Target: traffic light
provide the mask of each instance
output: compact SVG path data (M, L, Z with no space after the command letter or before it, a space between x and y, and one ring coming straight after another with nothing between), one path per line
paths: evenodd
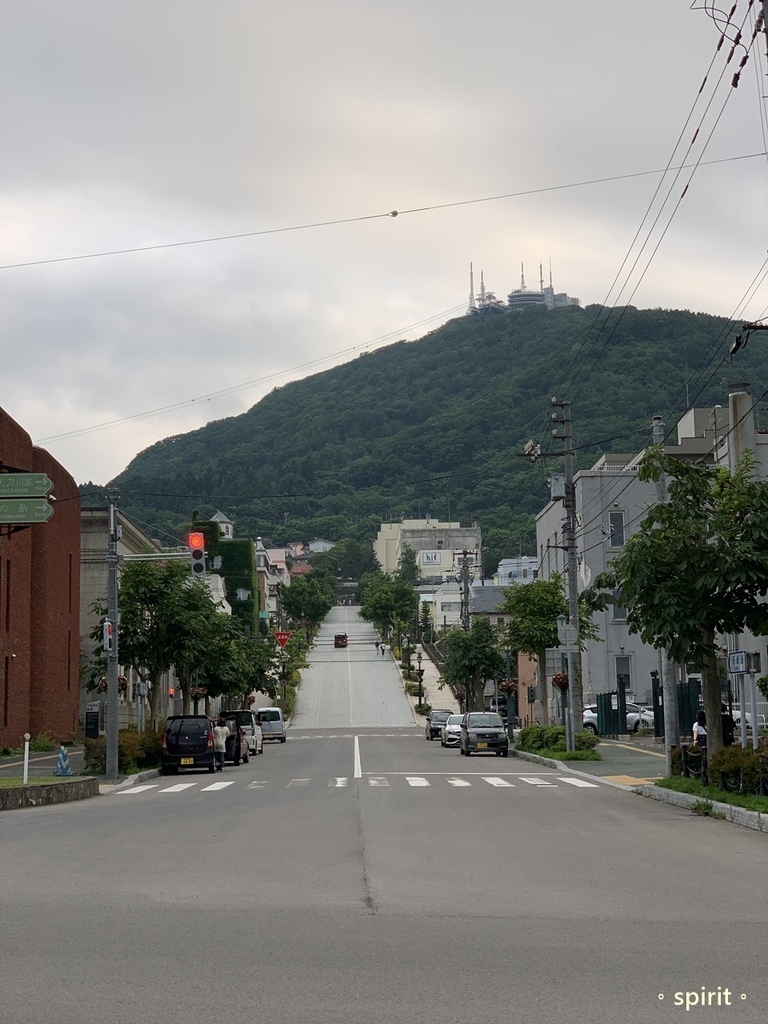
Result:
M193 576L200 576L204 575L206 570L205 547L205 535L201 532L196 532L188 534L188 546L190 549L190 562L191 572Z

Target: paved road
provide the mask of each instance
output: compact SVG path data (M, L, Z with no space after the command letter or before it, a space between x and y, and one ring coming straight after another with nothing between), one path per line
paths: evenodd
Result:
M763 1024L768 993L763 961L768 935L765 910L766 836L629 794L594 779L576 786L568 773L489 756L467 758L428 742L415 726L347 726L341 721L331 728L291 728L285 745L268 745L264 755L216 777L195 772L76 804L6 813L0 817L0 957L3 1018L18 1024L48 1024L52 1017L81 1024L241 1020L297 1024L454 1024L491 1019L539 1024L645 1024L658 1019ZM675 1007L676 992L698 997L703 986L731 1006ZM382 669L361 661L364 682ZM330 678L326 705L338 684Z
M315 647L309 655L310 668L304 671L292 723L295 729L348 727L363 728L371 726L414 726L414 721L409 702L404 691L400 674L389 651L382 657L375 645L378 636L372 626L359 617L357 607L342 606L332 609L318 634ZM333 648L334 633L347 632L349 646L344 649Z

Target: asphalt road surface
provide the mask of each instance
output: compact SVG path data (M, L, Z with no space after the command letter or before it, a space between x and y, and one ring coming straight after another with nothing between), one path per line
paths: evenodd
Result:
M367 634L348 609L336 609L328 626L333 632L342 611L348 620L351 647L337 651L320 640L287 744L268 744L264 755L214 777L202 772L164 778L79 804L4 813L0 818L0 1003L3 1019L17 1024L122 1022L261 1021L297 1024L410 1024L491 1020L588 1024L696 1020L752 1024L766 1019L766 839L763 835L651 801L606 785L492 755L468 758L424 740L423 730L402 721L388 671L371 656L358 661L353 637Z

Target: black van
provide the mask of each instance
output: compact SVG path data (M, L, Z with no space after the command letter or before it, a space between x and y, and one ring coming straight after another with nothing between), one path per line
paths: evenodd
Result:
M215 763L213 733L213 724L207 716L201 715L167 717L163 734L161 760L161 774L176 774L180 769L195 768L207 768L210 773L215 772Z

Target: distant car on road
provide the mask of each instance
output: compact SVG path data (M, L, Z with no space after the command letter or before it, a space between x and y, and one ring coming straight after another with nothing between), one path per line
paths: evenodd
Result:
M444 747L455 746L459 746L461 733L461 724L463 716L460 714L451 714L443 725L441 732L441 745Z
M640 728L649 729L654 728L654 715L652 710L632 702L626 702L626 731L637 733ZM596 705L584 706L583 721L583 728L596 734L598 721Z
M213 724L206 715L184 715L167 717L163 733L161 757L161 775L174 774L183 769L207 768L210 773L215 772Z
M445 722L452 713L450 710L442 709L433 709L427 713L425 721L425 738L430 741L435 738L441 736L442 727Z
M346 648L348 645L348 637L346 633L339 633L334 635L334 648Z
M460 744L460 753L468 757L473 753L483 753L494 752L499 756L508 757L509 742L506 730L500 715L489 712L470 712L464 715L461 723Z

